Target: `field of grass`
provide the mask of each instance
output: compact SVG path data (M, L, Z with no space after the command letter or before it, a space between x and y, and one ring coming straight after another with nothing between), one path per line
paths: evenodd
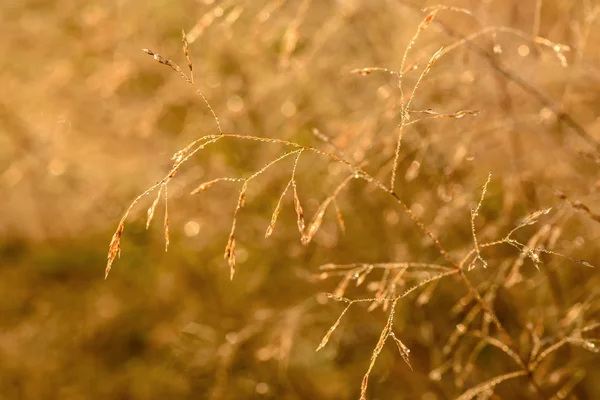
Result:
M4 94L0 103L0 399L420 399L595 399L600 389L600 5L595 0L462 0L437 2L400 0L139 1L7 0L0 7L0 80Z

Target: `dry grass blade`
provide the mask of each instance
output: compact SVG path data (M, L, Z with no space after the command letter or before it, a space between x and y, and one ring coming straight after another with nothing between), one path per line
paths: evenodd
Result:
M243 207L245 200L245 189L247 186L247 181L245 181L243 186L238 197L238 201L235 209L233 218L231 231L228 240L227 244L225 249L224 258L228 262L230 269L230 279L234 279L233 278L235 271L235 233L238 211Z
M426 12L430 10L438 10L451 11L460 13L468 15L474 18L479 21L472 11L468 9L459 7L443 5L444 4L436 4L438 5L428 6L422 9L422 11Z
M419 65L413 64L405 68L402 72L390 69L383 67L366 67L354 69L349 72L352 74L357 74L363 76L369 75L374 72L381 72L385 73L399 77L417 69Z
M183 149L180 150L173 155L172 159L174 162L174 167L171 169L173 170L180 167L184 163L197 153L205 148L210 144L218 142L224 136L207 135L191 143Z
M557 190L555 193L557 197L569 203L572 208L578 211L583 211L587 215L593 220L600 223L600 214L594 213L587 205L582 202L578 200L571 201L565 194Z
M279 198L275 209L273 213L271 218L271 222L267 229L265 234L265 238L268 238L273 232L280 211L283 198L287 192L290 186L293 186L294 192L294 202L295 208L297 215L298 221L298 227L300 231L301 235L303 235L304 227L303 211L302 211L296 189L295 174L298 162L303 150L299 150L295 159L292 171L292 175L290 180L283 191Z
M290 59L296 48L298 42L299 32L299 28L302 23L311 4L311 0L303 0L303 2L301 3L294 19L288 26L287 30L285 32L283 39L282 51L279 60L280 67L288 67Z
M304 245L308 245L320 227L325 213L330 202L326 200L326 201L320 205L316 212L314 217L305 233L302 238L302 242Z
M300 149L301 150L295 150L285 153L276 159L268 163L260 169L245 179L239 194L237 204L234 212L231 231L229 237L227 245L225 250L224 257L227 260L230 267L230 278L233 279L235 268L235 234L237 218L239 211L245 206L246 193L249 182L266 171L267 169L291 155L300 153L304 150ZM232 179L224 178L230 180Z
M165 248L165 252L168 251L169 243L170 243L169 230L168 204L168 199L167 184L163 184L164 186L164 197L165 207L164 224L164 228Z
M471 333L472 336L477 337L481 339L481 343L495 347L507 355L515 361L519 367L524 368L525 367L519 355L515 353L513 349L505 343L495 338L486 335L481 331L476 331Z
M598 329L599 327L600 329L600 322L594 322L580 329L579 332L583 333Z
M499 384L505 381L527 375L527 371L515 371L515 372L504 374L491 379L468 390L461 395L455 400L470 400L482 393L488 390L492 389Z
M410 349L399 339L396 336L392 331L390 335L396 343L401 356L412 371L413 369L409 359Z
M336 288L333 293L334 296L339 297L343 296L345 293L348 287L350 282L354 277L356 273L355 270L351 270L347 272L346 272L343 279L340 282Z
M243 178L219 178L209 181L205 182L200 185L193 190L189 193L193 195L206 190L208 189L218 182L224 181L235 182L240 182L246 180Z
M522 256L527 256L534 264L538 270L541 263L539 254L543 253L562 258L578 264L583 265L589 268L596 268L591 263L586 260L578 259L573 258L564 254L552 251L544 248L538 247L530 246L530 242L538 239L535 235L526 245L515 240L506 238L499 243L505 243L514 247L518 249L522 254Z
M447 276L453 275L459 273L459 271L457 270L451 270L446 272L435 275L423 280L417 284L404 291L401 295L396 298L399 299L403 298L407 296L417 289L426 285L434 281L438 280Z
M378 342L373 351L371 356L371 360L368 369L363 378L361 385L361 391L360 400L366 400L367 396L368 383L371 372L375 364L376 360L381 352L385 343L392 332L393 320L395 312L395 308L397 303L397 299L395 299L392 304L388 318L387 322L380 335Z
M303 237L305 228L304 213L300 201L297 191L297 187L295 178L295 174L297 165L299 158L302 152L301 150L295 160L293 169L292 174L292 184L294 200L294 206L297 217L297 224L300 235Z
M415 119L405 123L405 126L413 125L419 122L434 119L450 118L453 119L460 119L466 116L478 116L480 112L479 110L462 110L452 113L438 113L432 110L406 110L410 114L424 114L428 117Z
M451 308L450 312L452 316L456 316L464 312L464 311L475 299L475 295L471 292L467 292L460 300L455 303L455 305Z
M368 309L369 312L371 312L376 309L376 308L385 304L385 298L387 297L388 285L389 276L391 275L389 269L385 269L383 274L378 284L377 291L375 294L375 300L371 304Z
M318 129L317 128L313 128L311 132L312 132L315 137L334 148L338 155L339 155L344 158L344 152L332 141L330 137L323 133Z
M105 270L105 278L106 280L112 267L112 265L117 256L120 256L121 247L120 243L123 231L124 231L124 224L130 213L135 206L142 198L151 193L158 187L160 187L169 177L171 174L170 172L164 179L149 188L144 192L136 197L129 206L122 217L113 236L109 245L109 249L107 259L107 264Z
M333 203L336 212L336 216L339 227L342 234L345 234L345 223L343 217L336 200L334 200Z
M367 267L371 266L375 268L386 270L402 269L406 269L430 271L454 271L454 268L448 267L443 265L426 263L410 262L390 262L388 263L363 263L341 264L328 263L320 266L319 269L324 270L341 270L354 269L357 267Z
M441 380L443 375L450 371L452 367L452 363L449 361L445 362L445 363L429 372L428 377L430 380L436 382Z
M363 76L367 76L376 71L388 73L392 75L399 75L399 72L397 71L382 67L365 67L361 68L357 68L350 71L351 74L355 74Z
M362 271L354 275L356 282L355 284L357 288L358 287L363 284L368 275L373 271L374 267L374 265L369 265L364 267Z
M190 73L190 79L193 85L195 82L194 83L193 65L191 59L189 55L188 40L184 30L182 30L182 38L183 52L188 64L188 66Z
M429 285L421 292L417 298L416 303L419 307L429 303L433 296L434 291L435 291L438 286L440 281L435 281L430 285Z
M109 248L107 259L108 259L106 268L105 269L105 280L107 278L112 266L112 264L116 258L120 253L121 249L120 242L124 228L124 218L119 223L119 224L115 233L114 233L110 243Z
M487 267L487 263L482 257L480 252L480 248L478 242L475 227L475 218L479 215L479 211L483 203L487 189L487 187L491 179L491 173L490 173L482 189L482 193L479 201L475 209L471 211L471 228L473 241L476 255L473 261L469 265L467 269L471 270L475 264L478 259L480 261L485 269Z
M419 34L427 28L431 23L441 8L440 6L433 6L428 8L432 10L426 15L426 16L422 22L419 25L416 33L411 41L411 46L413 45L417 38Z
M418 79L404 108L403 116L405 121L408 115L408 111L414 99L417 90L425 76L429 73L431 69L437 61L442 55L444 49L442 46L437 52L432 55L426 66L420 75Z
M457 324L455 329L449 338L446 344L443 348L442 353L444 356L448 356L452 351L455 347L461 337L467 333L470 325L481 312L482 308L478 303L470 310L464 318L461 323Z
M551 208L546 208L548 209L544 209L536 211L530 214L523 219L519 225L521 226L532 225L538 222L540 216L546 215L553 209Z
M280 212L283 197L284 197L292 183L292 181L290 180L283 191L278 200L276 207L273 212L270 225L268 226L265 234L265 238L267 238L272 235L278 217Z
M161 194L163 186L161 185L154 201L147 211L147 216L146 229L148 229L154 216L155 210L161 197Z
M323 338L316 350L317 351L318 351L324 347L328 342L331 336L338 326L342 318L348 310L352 304L353 303L349 303L342 312L336 321L330 328L326 334Z
M239 203L239 208L243 208L245 206L246 194L248 186L248 181L246 180L242 186L241 190L240 191L238 205Z
M526 258L529 258L534 264L539 271L539 266L540 260L538 255L534 250L536 247L550 231L549 225L546 225L540 229L528 241L526 245L520 244L512 239L508 239L511 234L524 225L520 225L512 230L501 243L506 243L518 249L520 253L516 260L514 261L509 273L508 274L505 281L505 287L511 287L521 278L520 270L523 265Z
M567 344L572 344L594 353L600 352L600 347L596 344L598 341L594 339L586 339L579 337L570 336L565 338L550 346L539 354L536 359L531 362L529 366L530 370L535 370L544 359L561 348Z
M346 187L351 180L359 176L355 174L352 174L339 184L334 191L319 207L315 213L315 215L312 220L302 237L302 242L304 245L308 245L320 227L323 220L324 215L327 210L329 206L336 198L343 188Z
M179 66L170 60L157 53L156 53L149 49L142 49L142 51L153 57L155 61L159 63L170 67L175 71L180 74L183 74Z
M578 259L573 258L561 253L556 252L541 248L535 248L530 250L534 254L529 258L537 256L536 252L547 254L559 257L581 265L585 266L589 268L594 268L596 267L586 260Z
M229 236L227 245L225 250L224 257L227 260L230 267L230 279L233 279L233 277L235 273L235 238L233 230L232 231Z

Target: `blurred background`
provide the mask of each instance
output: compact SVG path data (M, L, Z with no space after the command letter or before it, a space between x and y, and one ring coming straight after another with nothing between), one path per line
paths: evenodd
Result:
M350 73L360 67L400 68L404 51L426 14L420 8L439 3L384 0L144 1L4 0L0 6L0 189L0 399L358 399L362 380L387 314L358 306L348 311L325 349L314 351L344 307L323 295L334 290L339 281L321 278L318 266L327 263L410 261L443 262L437 251L388 196L356 179L337 198L346 233L330 209L311 244L301 245L291 196L288 192L272 237L262 239L278 199L291 174L291 159L253 180L237 224L237 272L232 282L222 257L241 185L225 182L193 197L188 193L201 182L222 176L246 177L283 153L284 147L226 139L206 149L185 164L169 186L170 248L165 254L161 204L152 227L144 229L148 197L135 208L125 226L121 254L106 282L103 277L109 241L130 201L169 172L172 155L200 136L217 132L213 118L189 84L140 50L147 47L186 68L181 43L182 29L187 33L196 83L212 105L225 132L286 139L342 154L388 183L400 119L398 79L386 72ZM451 114L461 110L477 110L479 114L417 122L404 131L396 191L457 259L472 248L470 216L489 172L493 177L476 226L481 241L500 239L532 211L553 207L542 222L553 227L552 250L599 265L600 209L600 7L595 0L560 1L456 0L443 5L469 9L473 15L443 9L417 40L408 55L405 90L408 94L433 53L487 27L486 33L441 57L417 89L412 109ZM391 343L386 346L372 372L369 399L451 399L486 379L515 369L509 356L491 350L478 357L478 368L461 382L457 378L442 350L466 311L451 307L467 293L461 283L450 278L404 299L396 313L396 332L411 350L412 372ZM574 312L589 321L599 317L598 271L561 258L544 256L540 272L525 259L522 280L499 292L495 307L515 340L523 342L529 325L538 322L551 337L560 336L559 322ZM548 399L572 381L574 389L561 398L594 399L600 391L598 356L577 348L557 352L541 380ZM300 159L297 170L298 192L308 220L349 172L338 164L307 154ZM488 268L471 272L475 284L485 284L500 266L518 262L520 253L507 245L487 254ZM498 386L496 398L533 398L524 379ZM530 227L519 237L526 242L540 227ZM521 32L493 31L489 27L508 27ZM332 142L320 140L312 131L316 128ZM358 287L352 297L364 297L366 289Z

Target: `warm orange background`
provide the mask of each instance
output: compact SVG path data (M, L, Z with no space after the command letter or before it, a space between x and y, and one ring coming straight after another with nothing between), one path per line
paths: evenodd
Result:
M145 231L145 211L153 199L142 201L125 225L122 254L107 281L102 280L109 240L129 202L169 171L171 155L199 136L216 132L213 118L188 84L140 50L147 47L187 68L181 49L181 29L188 33L196 83L210 101L226 132L282 138L332 151L310 132L316 127L331 138L347 157L387 182L399 123L397 82L384 73L349 74L354 68L375 67L399 68L404 50L424 14L400 1L377 0L301 1L142 1L4 0L0 6L0 303L0 399L357 399L363 374L386 318L380 309L370 313L358 306L348 313L324 350L314 351L343 308L318 293L334 291L336 280L314 280L319 266L327 262L440 261L436 251L393 202L362 182L354 183L337 199L347 228L343 236L331 209L313 243L301 245L289 193L272 238L262 239L278 198L290 175L289 161L263 175L249 186L247 204L238 217L237 273L232 283L223 256L240 185L224 183L194 197L187 194L200 183L221 176L246 176L281 154L282 147L230 140L206 149L187 164L169 187L171 247L164 253L161 205L151 228ZM472 246L469 216L489 171L493 176L477 227L487 241L499 238L533 210L554 207L550 221L561 228L555 250L592 263L600 261L600 224L553 194L557 189L599 213L600 153L553 113L552 106L569 114L595 142L600 142L600 13L594 1L543 0L539 26L535 26L535 0L446 1L473 11L479 21L457 12L440 12L438 19L463 36L487 26L506 26L571 46L564 68L553 51L512 34L485 35L474 41L496 61L548 98L545 105L470 49L460 48L440 59L418 89L413 108L447 113L478 109L479 116L421 122L405 131L398 175L398 194L454 254L463 254ZM428 373L444 363L442 348L463 316L448 311L464 294L464 288L451 279L441 281L426 304L411 295L397 308L396 331L411 349L413 372L404 363L392 344L387 345L371 375L370 399L446 399L514 367L509 358L491 349L481 354L477 368L460 388L451 371L434 380ZM516 340L524 340L526 324L542 321L548 335L558 335L557 323L578 305L585 304L587 321L599 318L598 270L546 256L540 273L526 260L523 281L510 291L501 292L495 306ZM573 376L578 383L571 398L592 399L600 392L598 355L575 348L557 353L543 382L549 398ZM321 202L348 173L338 165L308 154L298 165L298 192L309 220ZM417 39L407 64L426 62L436 50L455 41L435 23ZM519 252L505 247L489 254L489 269L472 271L474 283L485 282L501 264L517 260ZM514 380L498 387L500 398L529 398L526 381ZM418 71L407 75L406 87L414 85ZM524 242L535 230L523 231Z

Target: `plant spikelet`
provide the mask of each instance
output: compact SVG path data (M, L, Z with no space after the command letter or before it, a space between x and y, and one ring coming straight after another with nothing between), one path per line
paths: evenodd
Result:
M317 351L318 351L324 347L328 342L331 336L335 330L338 326L341 320L344 315L348 310L352 304L350 302L342 312L336 321L330 328L326 334L323 338L316 350Z
M235 271L235 237L233 233L229 235L229 237L227 245L225 251L224 255L224 259L227 260L230 267L230 279L234 279L233 278Z
M156 208L160 199L162 190L162 184L158 192L156 197L152 204L148 209L147 212L147 216L146 229L148 229L150 225L154 215L155 211Z

